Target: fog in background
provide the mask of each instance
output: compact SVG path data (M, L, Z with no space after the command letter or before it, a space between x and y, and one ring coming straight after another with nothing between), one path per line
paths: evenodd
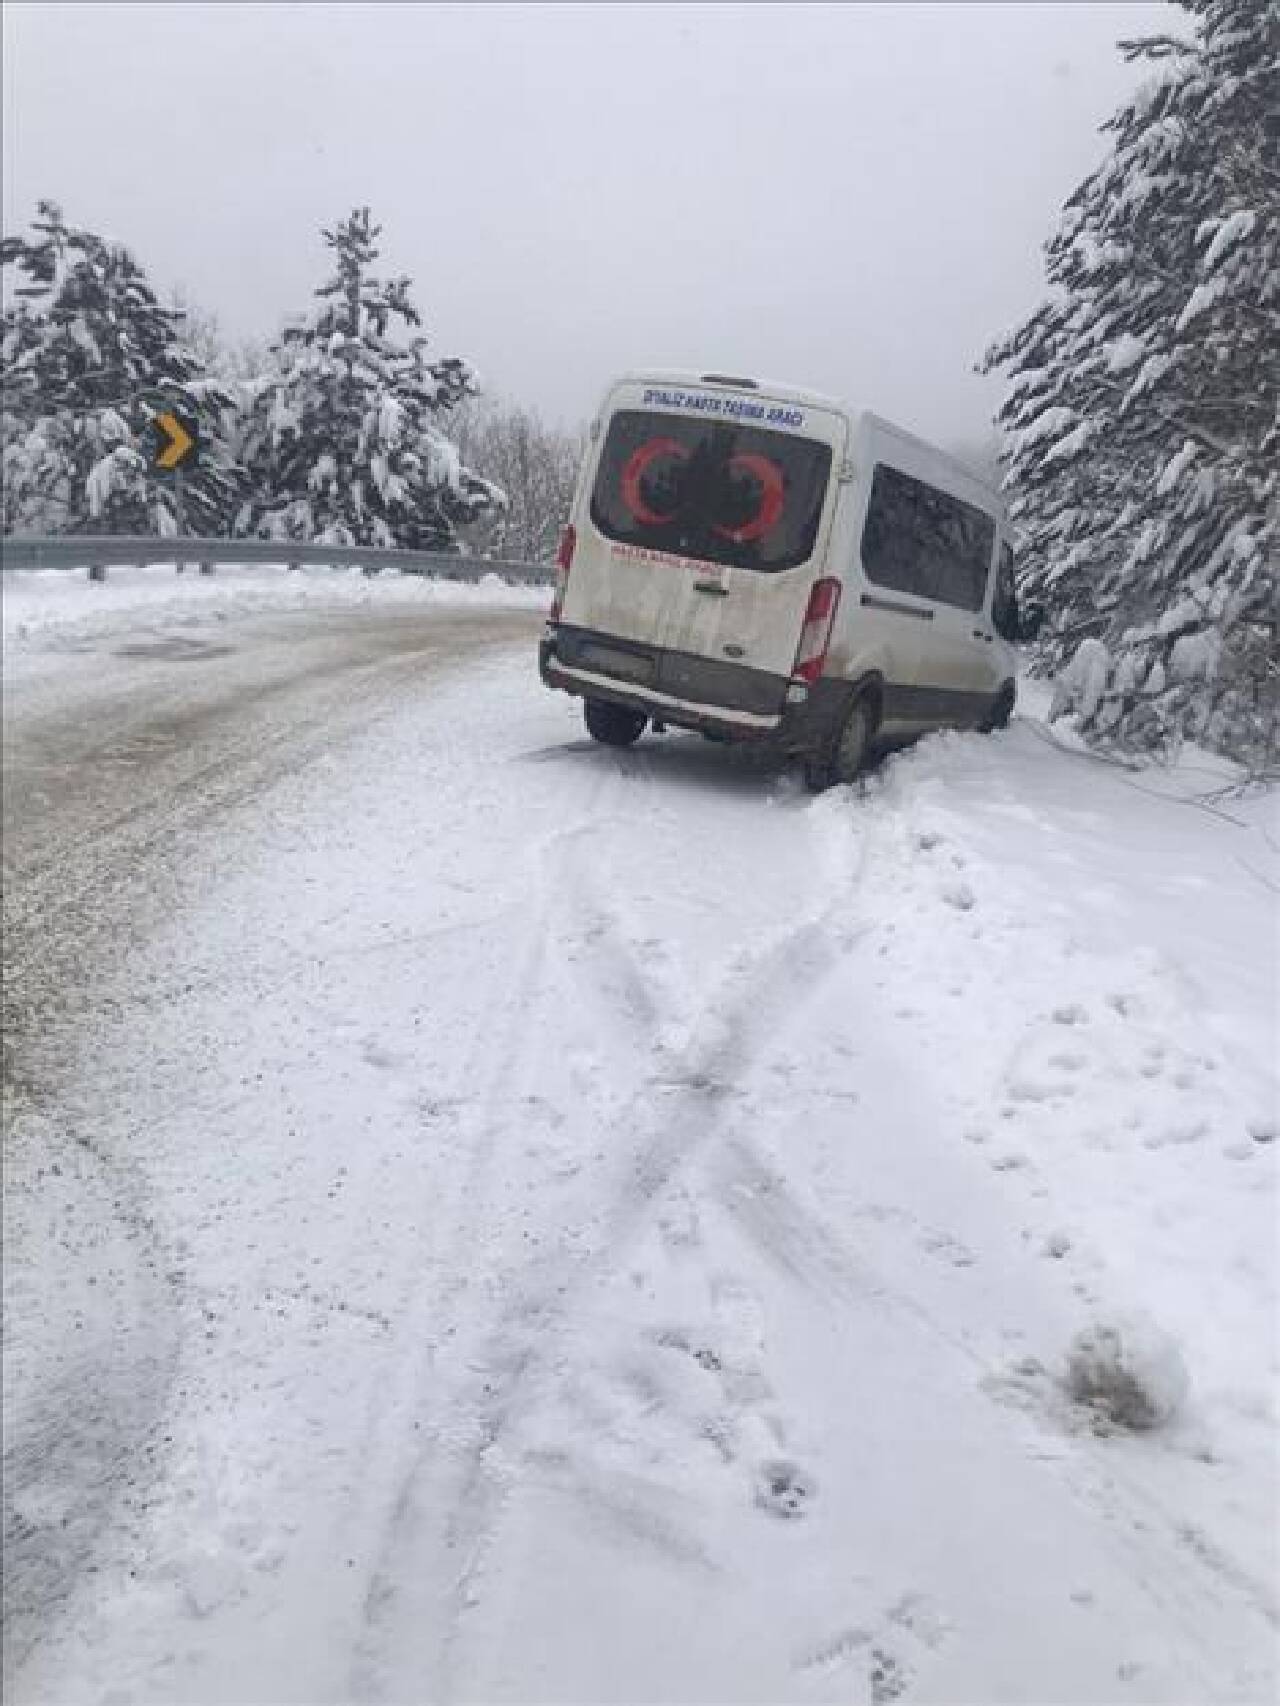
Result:
M831 391L953 446L983 445L998 391L971 373L988 340L1033 307L1040 290L1040 249L1067 194L1107 150L1098 128L1139 79L1114 48L1119 37L1183 26L1176 7L1150 4L850 5L31 5L4 5L3 228L24 228L41 196L61 202L68 220L127 242L163 293L178 287L215 314L231 339L272 336L287 313L302 310L329 268L319 229L366 202L384 227L382 269L410 273L434 352L474 360L486 385L569 426L586 418L609 377L630 365L664 365L770 377Z

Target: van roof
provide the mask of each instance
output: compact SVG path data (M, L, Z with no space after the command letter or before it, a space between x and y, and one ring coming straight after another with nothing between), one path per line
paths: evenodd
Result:
M738 388L757 391L778 400L830 410L845 416L855 425L865 423L881 433L907 444L954 471L998 503L1004 504L1000 491L990 480L949 452L869 410L856 408L840 399L813 389L762 379L748 379L738 377ZM712 372L703 374L688 370L647 368L627 371L616 378L610 389L623 384L636 384L735 389L735 376Z
M840 399L809 389L763 379L755 379L712 371L707 373L675 369L636 369L620 374L613 382L614 386L629 383L653 384L730 389L757 390L770 397L789 402L804 403L846 414L853 413Z
M981 473L948 451L913 434L871 411L858 411L858 418L881 434L912 446L933 461L949 468L980 489L1003 508L1004 500L999 488Z

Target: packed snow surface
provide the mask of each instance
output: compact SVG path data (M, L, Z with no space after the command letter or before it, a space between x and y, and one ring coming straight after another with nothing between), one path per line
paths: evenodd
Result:
M70 1582L23 1609L6 1656L10 1702L627 1701L1266 1701L1276 1687L1276 822L1270 798L1233 792L1223 766L1129 773L1049 735L1035 688L1007 733L930 738L865 781L813 800L780 768L674 733L619 754L584 739L577 706L539 685L531 643L438 679L405 677L394 713L343 738L222 825L180 912L120 959L59 1100L17 1112L6 1200L6 1450L22 1468L17 1530L31 1571L75 1514L77 1441L106 1397L82 1372L103 1365L150 1392L141 1443L113 1466L111 1512ZM61 585L21 617L5 599L11 661L75 692L93 631L52 615ZM237 622L242 596L189 579L132 605L107 587L99 624ZM444 590L363 583L362 600L445 598ZM81 1161L52 1180L41 1158L68 1131Z

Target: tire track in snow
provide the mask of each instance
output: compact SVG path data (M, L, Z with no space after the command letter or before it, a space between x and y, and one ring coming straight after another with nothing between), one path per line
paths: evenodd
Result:
M566 851L595 830L610 795L629 780L617 765L601 770L576 822L550 836L534 853L536 904L527 912L514 978L503 977L501 1025L479 1032L460 1072L462 1089L479 1085L478 1114L469 1124L472 1148L444 1215L453 1228L440 1261L422 1272L407 1310L409 1354L392 1385L400 1395L380 1407L369 1451L374 1465L371 1476L381 1489L365 1510L375 1538L361 1550L373 1558L364 1595L362 1624L354 1643L350 1689L359 1698L382 1698L383 1680L379 1649L398 1608L404 1557L421 1549L426 1521L437 1518L436 1506L425 1514L421 1492L424 1469L432 1453L453 1444L464 1452L464 1485L457 1497L464 1504L471 1495L465 1481L465 1463L476 1463L502 1429L481 1423L477 1431L471 1418L485 1415L492 1405L453 1406L448 1428L424 1429L408 1440L389 1434L403 1414L430 1415L436 1374L435 1333L453 1338L450 1326L470 1288L492 1277L473 1268L474 1252L483 1248L489 1209L487 1191L498 1141L507 1124L503 1116L518 1098L529 1051L543 1042L530 1033L529 1018L552 961L551 939L563 940Z
M773 1050L856 947L867 927L851 927L845 916L863 862L839 862L829 881L830 892L814 914L783 930L760 951L736 954L689 1026L683 1043L658 1045L658 1064L643 1073L614 1128L627 1131L634 1123L652 1128L638 1146L633 1146L623 1184L603 1217L596 1246L586 1256L555 1262L535 1287L520 1289L516 1304L501 1312L479 1353L480 1377L465 1383L426 1433L401 1482L366 1598L366 1629L357 1645L351 1681L354 1693L382 1700L423 1654L422 1628L434 1630L430 1647L436 1670L428 1692L435 1699L451 1699L455 1686L459 1621L476 1596L475 1585L516 1472L502 1457L513 1428L538 1400L583 1296L607 1276L643 1231L658 1199L679 1174L729 1135L734 1086L767 1064ZM879 1291L820 1223L799 1208L778 1177L740 1136L721 1176L731 1214L737 1212L796 1276L812 1282L818 1270L828 1290ZM669 993L656 987L623 942L616 913L598 902L589 877L580 868L571 884L550 883L553 898L572 888L574 916L586 913L597 928L579 932L575 946L587 946L610 974L621 968L627 1027L647 1038L647 1024L669 1006ZM779 1189L780 1210L767 1225L744 1214L743 1194L765 1180ZM616 975L594 976L581 1004L589 1011L619 986ZM448 1511L435 1536L435 1565L423 1570L428 1514ZM573 850L596 820L587 819L555 838L553 845ZM427 1578L410 1608L407 1582ZM548 912L540 910L538 941L545 939ZM800 1255L799 1245L807 1240L813 1255Z
M902 1314L978 1378L992 1370L981 1352L914 1296L861 1270L819 1219L805 1211L737 1126L737 1087L769 1064L773 1048L862 939L863 930L848 919L848 895L862 867L846 861L821 908L756 953L737 955L692 1019L669 1025L683 1040L667 1040L610 1127L612 1133L637 1131L621 1184L610 1197L589 1252L531 1272L535 1284L515 1286L518 1300L499 1311L477 1357L477 1378L454 1388L418 1456L416 1501L424 1516L411 1546L389 1548L380 1568L389 1614L365 1648L361 1679L377 1697L420 1677L423 1651L433 1655L429 1697L446 1701L466 1689L461 1640L467 1612L478 1603L484 1574L510 1498L521 1486L527 1462L518 1440L521 1424L561 1377L575 1316L646 1229L654 1206L685 1169L702 1160L719 1204L790 1279L828 1295L844 1286ZM1130 1559L1129 1573L1182 1626L1192 1626L1205 1597L1254 1599L1251 1583L1234 1581L1173 1528L1173 1513L1145 1501L1087 1441L1079 1452L1055 1454L1048 1469L1103 1518L1112 1547ZM572 894L583 1008L606 1002L639 1039L672 1010L672 994L641 965L615 902L603 903L581 858L582 825L561 840ZM657 1528L647 1541L676 1561L715 1568L689 1531ZM1154 1523L1170 1533L1163 1569L1151 1570L1150 1531ZM607 1486L584 1470L583 1495L608 1518ZM614 1515L625 1528L645 1485L635 1484ZM437 1525L425 1514L429 1507L449 1514ZM548 1460L551 1475L568 1473L567 1464ZM1039 1454L1029 1425L1027 1457Z

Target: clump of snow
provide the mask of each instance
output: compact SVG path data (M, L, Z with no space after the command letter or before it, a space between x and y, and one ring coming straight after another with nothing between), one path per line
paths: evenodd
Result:
M1168 672L1173 681L1210 680L1216 675L1222 647L1221 634L1215 629L1206 629L1198 633L1181 635L1175 643L1169 657Z
M115 445L128 443L131 435L128 427L118 411L108 407L99 414L97 422L98 433L103 442Z
M1184 331L1204 314L1212 309L1227 293L1229 283L1219 275L1197 285L1182 311L1177 322L1177 331Z
M1176 363L1175 355L1167 351L1160 351L1147 358L1123 401L1123 407L1127 408L1139 397L1159 383Z
M1163 613L1153 632L1159 635L1169 635L1195 627L1203 620L1203 607L1200 601L1194 597L1188 596L1179 600Z
M1187 439L1183 444L1180 450L1168 461L1161 474L1157 483L1157 491L1159 495L1165 495L1170 492L1194 462L1197 450L1194 441Z
M1082 421L1077 427L1062 438L1046 452L1045 459L1047 464L1076 457L1082 453L1096 434L1094 426L1089 421Z
M1257 216L1254 211L1243 209L1233 213L1221 222L1207 221L1198 229L1197 238L1201 239L1213 232L1213 238L1203 259L1203 265L1206 271L1214 271L1230 248L1252 235L1257 225Z
M1053 701L1050 710L1050 721L1075 710L1086 722L1094 716L1106 687L1110 668L1110 659L1106 646L1094 636L1083 640L1056 682Z
M426 455L429 477L433 485L445 487L453 491L459 490L461 482L461 461L455 446L438 434L432 433L424 436L423 443Z
M1012 455L1023 455L1028 448L1058 437L1071 430L1078 423L1078 417L1071 409L1061 406L1052 406L1042 411L1021 431L1011 434L1009 448Z
M142 467L141 457L127 445L118 445L93 465L86 480L86 495L91 517L98 518L105 512L113 493L140 474Z
M1113 1322L1095 1323L1077 1335L1068 1351L1065 1386L1073 1400L1089 1407L1115 1427L1137 1432L1148 1431L1169 1422L1180 1411L1190 1384L1182 1354L1170 1336L1144 1316L1132 1315Z
M1125 332L1111 342L1107 347L1106 359L1108 371L1113 374L1118 374L1129 370L1147 355L1148 349L1145 340L1129 332Z
M1100 242L1090 233L1082 233L1071 246L1073 254L1086 274L1091 275L1122 266L1129 260L1131 252L1128 246L1112 240Z

